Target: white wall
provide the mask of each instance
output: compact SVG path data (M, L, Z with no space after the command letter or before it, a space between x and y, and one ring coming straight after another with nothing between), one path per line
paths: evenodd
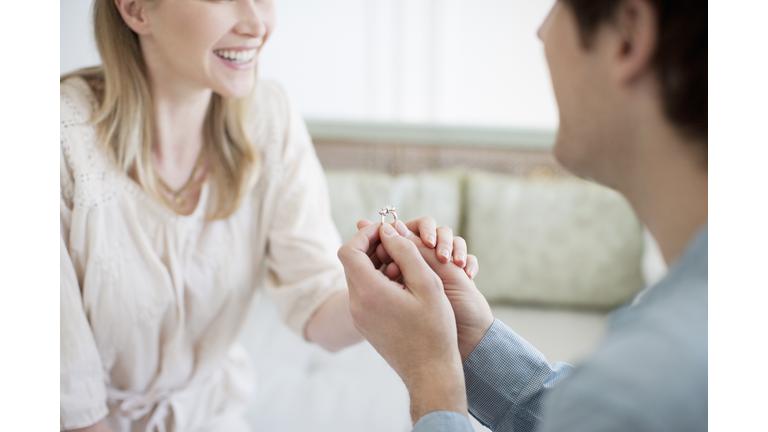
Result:
M60 0L60 73L68 72L82 67L100 64L100 58L98 54L93 36L91 9L92 0Z
M337 120L354 120L497 126L530 129L556 129L557 112L542 47L534 32L555 0L276 0L278 24L260 59L260 74L280 80L307 118ZM61 0L61 73L98 62L90 24L90 0Z

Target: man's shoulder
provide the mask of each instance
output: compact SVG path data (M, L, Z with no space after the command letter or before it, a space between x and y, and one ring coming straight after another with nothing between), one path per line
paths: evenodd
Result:
M581 417L580 411L592 412L597 417L583 420L591 427L595 427L594 421L605 423L606 428L623 425L638 425L638 430L691 430L690 426L706 425L708 386L708 366L706 280L699 277L685 277L654 287L654 295L638 305L619 311L614 319L619 323L612 327L601 344L556 391L552 398L551 409L572 412L573 416L553 416L557 418Z

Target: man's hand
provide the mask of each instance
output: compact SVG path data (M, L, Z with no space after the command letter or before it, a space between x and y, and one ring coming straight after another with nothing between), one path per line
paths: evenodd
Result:
M377 223L364 227L340 249L338 255L345 269L350 296L350 310L355 326L403 379L411 398L411 413L414 423L427 413L440 410L454 411L467 415L466 395L460 354L457 348L457 332L454 314L440 279L425 261L414 243L398 234L391 225ZM379 240L402 273L402 284L391 280L376 268L369 255ZM454 266L462 274L462 270Z
M493 323L494 318L489 305L472 280L478 274L479 266L475 256L467 253L467 246L463 238L454 235L449 227L435 227L435 220L429 217L422 217L404 223L397 221L396 228L399 233L416 244L422 257L441 279L446 294L455 313L459 348L463 364ZM375 241L368 252L377 267L383 266L383 273L393 280L400 278L400 270L396 262L392 261L383 245ZM438 234L437 247L433 249L435 243L429 244L425 240L433 237ZM447 260L440 250L447 250L454 256L453 260ZM364 220L357 223L359 229L369 226L373 223Z
M428 265L440 278L443 284L444 291L451 304L456 320L458 345L463 364L494 322L493 314L487 301L477 288L473 280L467 275L466 271L450 262L445 263L441 261L435 251L424 244L420 237L408 232L405 236L413 242ZM479 267L475 256L467 254L467 268L471 267L475 275ZM454 242L458 239L465 245L464 240L459 237L454 237Z

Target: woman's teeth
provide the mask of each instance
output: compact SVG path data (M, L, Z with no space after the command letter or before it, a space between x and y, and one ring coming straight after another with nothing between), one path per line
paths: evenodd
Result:
M257 52L257 49L252 49L248 50L237 51L229 50L214 50L214 53L218 56L231 62L237 64L247 63L254 58Z

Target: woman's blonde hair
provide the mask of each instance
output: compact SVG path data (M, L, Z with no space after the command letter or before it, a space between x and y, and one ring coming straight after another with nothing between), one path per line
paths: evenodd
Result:
M153 120L153 104L138 36L125 23L113 0L95 0L93 8L94 34L102 61L102 66L81 69L62 76L61 82L75 76L85 79L93 90L100 104L89 122L97 127L98 138L120 169L133 177L146 192L160 202L165 203L158 190L158 180L152 165ZM204 147L210 159L213 205L207 210L210 219L225 218L234 213L243 197L258 174L260 157L245 128L250 97L229 100L213 92L204 123Z

